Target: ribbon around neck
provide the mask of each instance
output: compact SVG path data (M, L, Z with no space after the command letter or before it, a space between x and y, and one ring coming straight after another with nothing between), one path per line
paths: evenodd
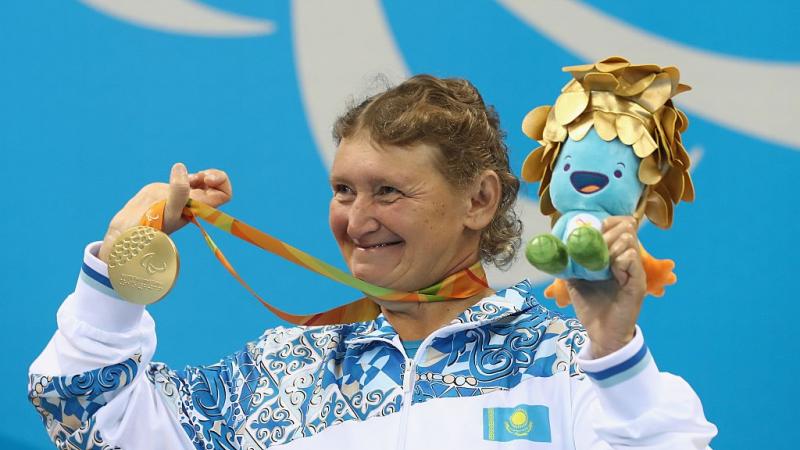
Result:
M369 297L387 301L410 302L436 302L469 298L480 293L489 287L484 270L480 262L468 268L451 275L434 285L416 292L402 292L378 286L359 279L315 257L210 206L190 198L183 210L183 216L198 227L215 256L234 278L240 282L261 304L283 320L296 325L317 325L340 324L372 320L376 318L380 311L378 305ZM256 293L254 289L245 282L196 218L202 219L210 224L266 251L342 284L355 288L369 296L321 313L302 315L292 314L273 306ZM166 201L162 200L151 206L141 219L140 224L162 230Z

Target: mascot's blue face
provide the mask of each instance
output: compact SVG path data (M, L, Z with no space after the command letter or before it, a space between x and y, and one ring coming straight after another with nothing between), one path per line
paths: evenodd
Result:
M554 206L561 214L576 210L605 211L611 215L630 215L634 212L644 186L638 179L638 171L641 160L635 155L631 147L616 139L609 142L602 140L593 129L580 141L567 140L563 145L551 178L550 195Z

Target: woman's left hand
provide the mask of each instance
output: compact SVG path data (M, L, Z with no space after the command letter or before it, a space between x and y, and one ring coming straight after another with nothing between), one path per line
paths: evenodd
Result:
M604 281L566 280L567 288L577 316L586 329L591 340L593 357L598 358L605 356L621 348L634 338L635 327L646 291L646 274L643 267L639 251L636 218L625 216L614 216L606 219L603 224L603 235L609 249L610 265L612 279Z

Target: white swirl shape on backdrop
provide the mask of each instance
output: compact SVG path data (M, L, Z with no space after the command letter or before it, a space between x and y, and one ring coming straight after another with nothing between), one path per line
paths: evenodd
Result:
M375 76L380 74L395 83L409 77L410 71L394 39L379 1L341 0L334 2L312 2L297 0L292 2L292 28L298 80L309 127L321 157L328 169L333 161L335 149L331 134L333 122L346 108L348 99L353 99L353 95L367 95L372 88ZM523 258L519 258L508 271L501 271L491 266L486 267L491 286L506 287L526 277L536 284L550 279L549 275L536 271ZM521 194L515 207L518 215L523 222L525 240L550 229L549 219L539 213L538 203Z
M800 133L796 131L795 119L800 116L800 91L794 88L800 78L800 64L745 59L694 48L656 36L646 31L636 28L577 1L519 0L499 0L500 4L523 22L586 62L595 61L611 55L619 55L639 63L653 62L662 65L673 65L680 68L683 80L695 89L678 99L680 106L700 116L738 131L800 150Z
M276 28L274 23L265 19L247 17L216 9L192 0L80 0L83 4L116 18L136 25L161 31L188 35L218 37L240 37L272 34Z
M338 115L345 111L348 101L355 101L381 86L373 86L377 74L393 84L410 77L410 71L392 33L379 0L340 0L333 2L316 2L293 0L291 6L293 45L298 81L309 128L325 167L330 168L335 151L330 129ZM796 146L800 143L799 137L773 132L779 123L761 118L749 119L765 112L756 107L727 110L729 103L751 98L746 95L705 106L703 102L714 100L720 91L719 80L713 77L722 70L729 74L744 70L779 79L797 75L797 67L776 65L765 67L725 57L710 55L717 59L704 60L706 54L649 35L580 4L568 2L501 0L502 4L518 17L581 58L591 61L617 52L636 60L658 60L678 65L697 90L680 103L693 111L723 123L733 114L740 114L734 127ZM275 25L269 21L241 16L214 9L192 0L79 0L85 4L124 21L161 31L191 35L215 37L256 36L274 33ZM509 286L525 277L538 284L551 279L549 275L536 271L521 256L507 272L488 266L487 272L491 285L497 287ZM540 215L537 201L520 194L515 209L524 226L523 241L550 230L549 218ZM798 93L781 91L780 105L789 113L782 116L784 121L798 115ZM570 23L580 26L558 28L558 17L570 17ZM756 103L770 101L762 95ZM701 96L696 93L706 89L712 90ZM600 27L604 33L592 32ZM716 67L716 71L707 71L709 67Z

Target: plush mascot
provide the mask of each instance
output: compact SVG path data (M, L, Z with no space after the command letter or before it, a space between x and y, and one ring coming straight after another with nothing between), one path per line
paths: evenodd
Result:
M662 68L653 64L635 65L620 57L611 57L594 64L564 67L574 77L564 87L553 106L540 106L527 113L522 125L523 132L542 145L526 156L521 175L528 182L539 182L540 211L554 220L552 233L535 236L526 246L526 258L539 270L553 275L558 279L544 293L563 307L570 301L563 279L603 280L611 278L608 249L601 234L602 220L612 215L631 215L641 220L645 217L663 229L672 225L674 205L681 201L693 201L694 191L689 173L690 159L681 141L681 134L689 124L685 114L673 105L671 98L691 88L679 82L679 71L674 67ZM641 246L641 252L648 280L648 293L658 296L663 295L664 287L676 281L671 260L655 260Z

